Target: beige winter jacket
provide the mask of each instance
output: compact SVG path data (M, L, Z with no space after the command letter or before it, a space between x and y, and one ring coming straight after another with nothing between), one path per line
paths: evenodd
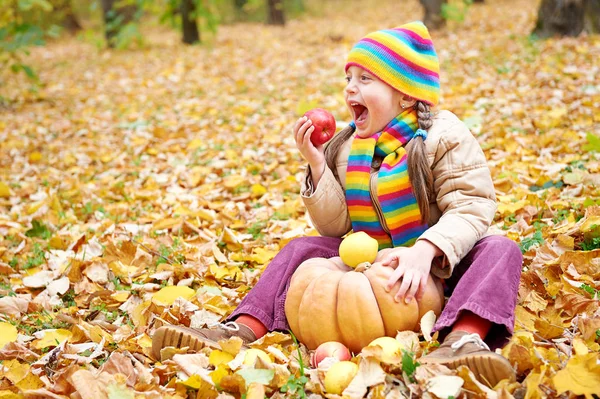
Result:
M434 123L428 132L428 136L425 142L429 163L432 169L434 181L435 201L430 202L430 211L429 228L417 240L425 239L437 246L445 256L434 260L431 272L441 278L448 278L452 273L454 267L486 233L493 219L496 209L496 203L494 187L484 154L479 144L463 122L450 111L441 111L433 117ZM321 235L342 237L352 229L345 198L346 168L352 140L351 138L342 148L336 161L336 167L333 171L327 166L316 188L313 186L309 167L303 180L301 195L314 226ZM372 179L371 197L377 200L376 191L377 179ZM380 162L373 162L371 173L378 173Z

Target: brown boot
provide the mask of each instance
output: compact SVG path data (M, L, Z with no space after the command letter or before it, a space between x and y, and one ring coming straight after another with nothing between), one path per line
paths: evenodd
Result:
M228 339L234 336L238 336L243 340L245 345L255 341L257 339L253 331L247 326L233 322L221 323L209 328L196 329L182 326L172 325L162 326L155 331L152 337L152 353L155 358L160 360L160 350L168 346L179 348L188 347L192 350L198 350L205 346L217 349L221 349L218 343L219 340Z
M438 349L418 360L422 364L442 364L452 369L456 369L461 365L467 366L474 374L478 380L492 388L500 381L504 379L508 379L513 382L516 378L515 371L508 360L502 356L496 353L491 351L478 334L472 334L462 331L454 331L448 335Z

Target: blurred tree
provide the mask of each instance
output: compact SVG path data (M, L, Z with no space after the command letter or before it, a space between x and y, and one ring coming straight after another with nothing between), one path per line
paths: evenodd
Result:
M83 29L75 15L73 9L71 0L64 0L59 2L55 7L56 12L60 14L61 21L61 25L71 33L75 33Z
M236 9L241 10L247 4L248 0L234 0L234 4Z
M420 0L420 2L424 8L425 12L423 19L424 24L431 29L439 29L444 27L446 23L446 19L442 15L443 5L447 4L447 0Z
M283 0L268 0L268 16L267 20L268 24L275 25L285 25L285 18L284 13Z
M138 10L136 4L127 1L115 0L101 0L103 15L105 26L105 36L107 44L110 48L119 47L123 47L118 43L122 42L123 36L128 36L134 33L133 31L137 31L137 27L132 24L138 15L136 15Z
M31 67L23 62L22 55L29 54L29 47L44 45L46 36L57 36L59 31L58 27L52 24L44 23L49 14L53 11L53 4L46 0L0 0L0 68L10 67L13 72L23 72L34 81L38 80L37 74Z
M196 6L193 0L181 0L181 17L182 21L183 43L188 44L192 44L200 42L200 36L196 20Z
M247 5L248 1L249 0L234 0L235 11L236 19L242 19L244 18L246 13L245 6Z
M589 33L596 33L600 32L600 0L542 0L538 12L538 17L536 25L532 33L542 38L552 37L556 35L565 36L577 36L585 30Z

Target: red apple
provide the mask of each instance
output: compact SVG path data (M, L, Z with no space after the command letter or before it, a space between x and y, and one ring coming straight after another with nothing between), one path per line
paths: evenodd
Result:
M314 129L311 135L311 141L315 146L319 146L325 143L331 139L335 133L336 129L336 124L335 119L331 113L324 109L320 108L316 108L306 112L304 116L308 117L312 122Z
M333 357L338 359L342 361L350 360L352 358L351 354L349 350L346 346L341 343L334 341L330 341L322 344L318 346L314 353L311 357L311 364L315 369L321 361L327 357Z

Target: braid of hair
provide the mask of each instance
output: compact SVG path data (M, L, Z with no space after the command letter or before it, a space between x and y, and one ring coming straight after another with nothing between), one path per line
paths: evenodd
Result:
M410 141L406 147L408 155L408 172L414 194L420 210L422 223L427 223L430 214L429 209L429 200L433 193L433 177L431 169L429 166L424 138L420 136L416 136ZM420 129L427 131L433 124L429 105L421 101L417 101L415 107L417 111L418 125Z
M429 105L419 100L416 105L417 111L419 128L427 131L433 124L433 120L432 119Z

